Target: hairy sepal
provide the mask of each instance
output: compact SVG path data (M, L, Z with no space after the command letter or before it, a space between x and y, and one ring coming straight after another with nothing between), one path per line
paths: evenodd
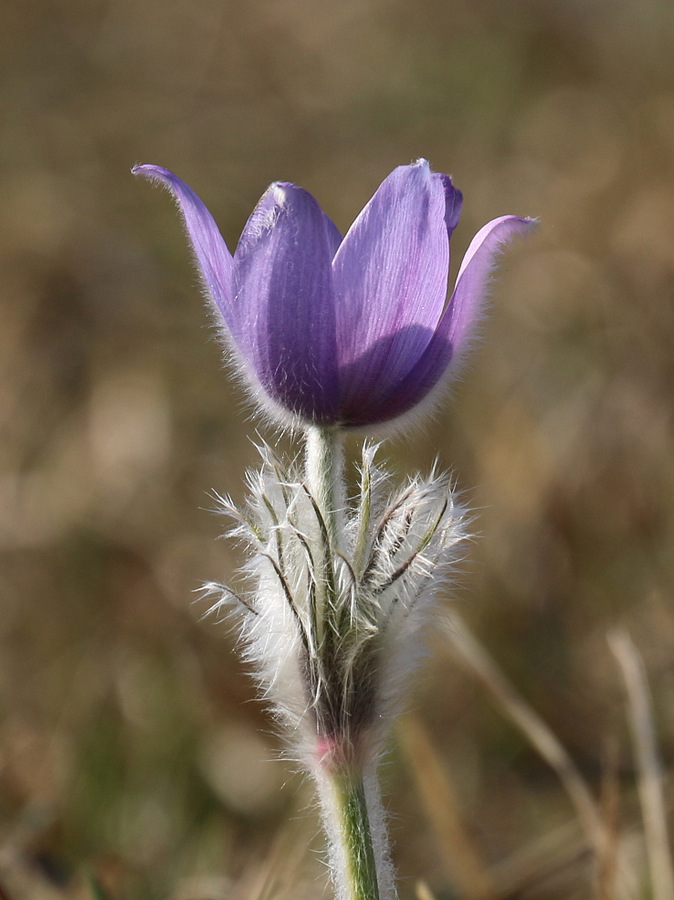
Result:
M260 446L262 465L248 477L249 495L246 510L240 511L223 499L220 507L234 522L227 534L244 543L247 559L243 572L246 591L233 606L238 612L246 656L279 719L289 728L303 763L315 773L320 767L343 766L362 772L375 761L392 722L399 711L411 675L423 653L423 632L433 617L437 596L450 580L466 539L464 509L456 502L448 476L435 472L426 478L419 476L392 490L387 473L375 463L376 445L363 446L359 490L342 517L344 534L331 538L317 503L298 471L285 469L267 445ZM223 602L235 595L224 588Z

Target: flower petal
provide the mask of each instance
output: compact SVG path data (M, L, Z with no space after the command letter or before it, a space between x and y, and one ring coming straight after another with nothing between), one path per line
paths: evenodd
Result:
M248 220L234 255L234 282L236 298L236 311L232 334L243 356L253 368L266 393L278 403L311 421L329 423L334 421L338 404L338 387L334 298L331 263L333 249L340 235L309 192L289 183L276 183L269 188Z
M480 317L484 300L488 291L489 277L495 266L498 254L514 236L523 236L537 226L536 219L508 215L492 220L480 229L471 242L459 269L455 288L438 331L447 330L448 337L454 348L454 353L460 353L467 338Z
M495 264L497 254L512 237L525 234L537 225L536 220L511 215L495 219L483 227L473 239L462 262L454 292L438 326L424 353L412 370L396 384L391 384L385 395L378 398L374 404L362 406L356 415L361 421L353 421L353 425L382 422L399 417L420 403L432 393L450 367L454 369L459 357L465 353L473 329L480 316L488 285L489 276Z
M442 173L432 173L433 179L441 183L445 194L445 223L447 228L448 236L451 240L452 233L457 226L459 221L463 200L463 195L461 191L455 188L451 180L450 176Z
M347 233L333 263L338 310L338 349L342 378L341 389L346 407L356 408L365 396L372 401L407 373L422 355L442 313L446 297L449 262L448 226L454 227L461 202L449 179L436 178L431 172L425 160L412 165L399 167L385 180Z
M232 289L232 257L211 214L198 196L189 186L167 169L153 165L138 165L133 167L132 172L150 180L159 181L171 191L177 203L206 288L227 322L231 319Z

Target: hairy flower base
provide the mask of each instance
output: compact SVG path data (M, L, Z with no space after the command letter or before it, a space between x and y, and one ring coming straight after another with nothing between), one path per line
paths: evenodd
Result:
M299 473L286 471L267 445L261 446L262 470L249 474L250 497L244 513L222 499L222 508L236 523L229 533L243 541L248 552L246 593L238 595L223 587L217 607L236 598L246 653L279 718L290 728L304 764L311 770L361 773L375 761L403 696L405 686L422 648L421 633L432 615L436 592L449 576L465 534L463 510L455 504L447 477L433 473L426 481L418 476L394 492L389 491L387 478L374 463L376 447L364 445L358 497L351 507L334 511L333 523L328 523L320 505Z

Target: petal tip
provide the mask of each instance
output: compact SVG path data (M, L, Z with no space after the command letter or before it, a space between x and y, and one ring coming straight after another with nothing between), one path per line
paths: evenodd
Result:
M284 182L273 182L269 187L266 192L273 200L277 206L282 207L285 205L289 197L288 185Z
M539 219L536 217L523 216L523 217L513 215L512 220L514 227L514 233L524 237L538 228L540 223Z
M163 167L151 164L136 164L130 170L133 175L143 177L151 180L168 181L175 178L171 172Z

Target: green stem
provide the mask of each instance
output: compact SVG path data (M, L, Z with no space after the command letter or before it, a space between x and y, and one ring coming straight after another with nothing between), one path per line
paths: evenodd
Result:
M318 505L328 529L330 539L334 547L339 547L341 543L340 534L344 510L343 465L343 435L339 430L311 426L306 429L306 473L307 485Z
M337 772L327 775L333 810L333 862L341 871L334 873L344 896L344 900L380 900L376 860L363 778Z
M379 878L387 869L383 833L378 844L372 840L371 813L383 832L383 820L378 799L373 810L368 808L373 789L368 791L361 772L345 766L319 765L315 771L325 826L329 838L331 871L340 900L379 900L384 895L393 896L393 889L380 891ZM343 477L343 437L339 431L310 426L306 432L306 482L325 522L329 546L326 550L334 560L336 551L342 551L345 520L345 497ZM317 632L325 637L319 644L319 651L328 652L343 627L338 598L334 598L318 611ZM318 627L325 615L325 627ZM379 870L377 850L381 856Z

